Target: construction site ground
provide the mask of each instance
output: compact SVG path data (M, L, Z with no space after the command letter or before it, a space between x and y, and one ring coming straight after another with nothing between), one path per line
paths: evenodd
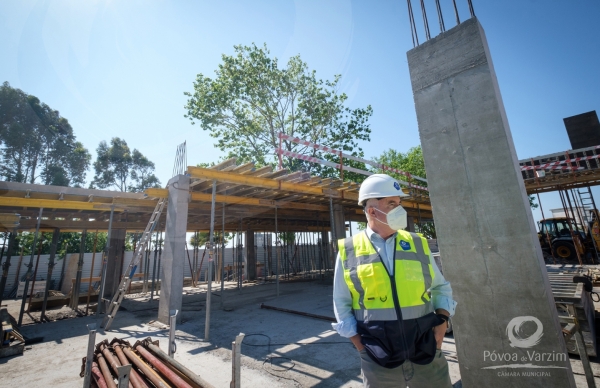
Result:
M280 295L277 299L275 284L245 284L242 290L237 289L235 283L228 283L222 297L219 286L213 287L210 341L204 341L206 284L184 288L182 321L177 327L176 336L177 346L176 359L216 387L229 387L231 379L231 343L240 332L246 334L242 347L242 387L362 387L359 355L350 342L333 331L328 321L259 308L261 304L332 317L332 281L316 281L280 282ZM32 323L39 318L39 312L26 313L21 331L26 338L44 337L41 342L27 346L23 355L0 359L0 387L72 387L81 386L83 380L79 376L88 341L87 323L99 323L95 315L77 314L67 307L49 309L48 316L56 321L44 323ZM125 300L109 332L98 330L96 344L104 339L121 338L132 342L149 337L160 341L160 348L167 350L168 327L157 322L158 300L149 301L149 295L135 294ZM446 335L443 350L449 364L453 387L461 387L460 376L453 335ZM570 357L578 388L587 386L581 363L575 355ZM9 300L3 302L14 317L18 317L21 300ZM596 384L600 384L600 360L592 358L592 366L596 380ZM79 307L85 311L85 303Z

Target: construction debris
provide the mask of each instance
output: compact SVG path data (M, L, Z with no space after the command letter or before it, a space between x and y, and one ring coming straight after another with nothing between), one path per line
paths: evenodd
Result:
M132 347L128 341L115 338L109 343L106 339L98 343L95 348L91 372L93 382L99 387L115 388L118 386L119 370L122 366L131 365L131 371L129 375L129 387L134 388L166 387L197 388L212 388L213 386L168 355L159 348L159 341L154 341L150 338L136 342ZM86 356L82 360L82 366L80 376L85 377Z
M24 350L25 340L21 334L16 329L16 323L12 317L8 312L6 308L0 308L0 318L2 326L1 329L1 338L2 342L0 344L0 358L22 354Z

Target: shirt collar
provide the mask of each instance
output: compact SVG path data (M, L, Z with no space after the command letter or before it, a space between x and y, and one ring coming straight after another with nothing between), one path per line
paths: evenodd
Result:
M386 240L385 240L378 234L371 229L367 223L366 232L368 237L372 242L374 238L380 241L388 241L388 240L393 238L395 241L395 238L397 234L397 232L396 232Z

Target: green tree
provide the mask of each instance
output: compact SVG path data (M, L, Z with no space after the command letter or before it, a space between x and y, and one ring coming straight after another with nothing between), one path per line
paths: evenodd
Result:
M343 93L338 93L339 74L332 81L317 79L315 70L309 70L308 65L298 56L291 57L285 67L280 67L277 58L272 58L266 46L234 46L235 55L223 55L214 80L199 73L194 84L194 93L185 93L188 98L186 116L217 140L216 147L243 162L255 161L258 165L277 164L278 160L275 150L279 145L278 133L281 132L358 156L364 156L358 141L369 141L370 130L368 120L372 113L372 107L352 109L346 106L347 96ZM337 174L336 170L289 157L283 157L283 167L295 171L302 170L326 176ZM281 146L286 150L335 161L336 156L285 140ZM351 179L353 174L348 174L346 178Z
M160 187L160 182L154 174L155 165L136 149L131 151L125 140L115 137L111 139L110 146L104 141L101 141L97 149L97 158L94 164L95 176L90 186L105 189L109 188L116 189L120 191L140 192L150 187Z
M209 239L209 232L200 232L198 233L194 233L190 238L189 245L190 243L190 249L198 247L201 248L205 246ZM215 243L222 244L221 238L222 232L214 230L214 239ZM225 240L225 245L233 238L233 234L225 232L224 236Z
M81 143L77 141L72 128L67 119L34 96L26 93L19 89L12 88L8 82L4 82L0 88L0 158L2 162L0 166L0 176L5 180L10 181L81 187L85 182L86 173L89 166L91 157L88 151Z

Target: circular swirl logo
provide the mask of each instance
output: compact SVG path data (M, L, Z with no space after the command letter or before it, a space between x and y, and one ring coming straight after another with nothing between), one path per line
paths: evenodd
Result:
M512 319L507 326L506 331L511 347L528 348L535 346L539 343L543 334L543 326L540 320L532 316L520 316ZM528 337L523 337L521 332L522 326L527 322L532 322L536 324L536 331Z

